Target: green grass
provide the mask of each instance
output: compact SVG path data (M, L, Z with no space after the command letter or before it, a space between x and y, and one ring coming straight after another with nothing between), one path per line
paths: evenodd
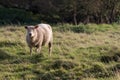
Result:
M76 26L68 24L63 24L65 25L54 25L53 28L54 37L53 48L52 56L50 57L48 53L48 48L46 47L42 47L42 49L41 54L39 54L34 51L32 56L30 56L28 47L25 40L25 36L26 32L23 26L11 26L13 25L7 26L1 26L0 31L0 79L2 80L6 79L11 80L23 80L21 79L30 80L120 80L120 72L119 74L120 68L120 26L117 24L98 24L100 25L94 24L86 24L88 25L81 24Z

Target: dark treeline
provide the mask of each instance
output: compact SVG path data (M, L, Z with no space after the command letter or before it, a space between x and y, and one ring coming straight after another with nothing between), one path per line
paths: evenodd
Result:
M45 21L51 23L72 23L76 24L83 23L110 23L119 21L120 15L120 0L0 0L0 3L2 7L9 8L14 8L21 9L32 12L34 15L38 15L41 20L41 21Z

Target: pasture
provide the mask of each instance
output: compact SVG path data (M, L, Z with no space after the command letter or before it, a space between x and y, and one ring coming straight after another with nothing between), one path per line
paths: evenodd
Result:
M41 54L39 54L34 51L32 56L30 56L29 51L29 49L26 43L25 37L26 31L24 28L24 26L16 25L1 26L0 29L0 79L3 80L120 80L120 29L120 25L116 24L98 24L100 25L94 24L89 24L83 25L85 24L80 24L76 26L74 25L67 24L61 25L63 24L59 24L57 25L53 25L54 40L53 43L53 51L51 55L51 57L49 57L48 51L48 47L42 47Z

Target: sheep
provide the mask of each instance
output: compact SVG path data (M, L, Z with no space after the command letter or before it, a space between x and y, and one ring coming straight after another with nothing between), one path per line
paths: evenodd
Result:
M35 26L25 26L25 28L27 31L26 37L26 41L28 45L28 46L30 49L30 53L32 56L32 48L35 47L36 47L36 51L39 52L41 51L41 47L47 45L48 45L49 49L49 53L51 56L52 49L53 35L51 26L48 24L39 24Z

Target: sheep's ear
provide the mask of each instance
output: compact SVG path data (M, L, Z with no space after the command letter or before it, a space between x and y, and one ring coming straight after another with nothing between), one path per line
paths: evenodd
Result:
M27 29L29 27L26 26L23 28Z
M39 27L37 26L33 27L36 29Z

